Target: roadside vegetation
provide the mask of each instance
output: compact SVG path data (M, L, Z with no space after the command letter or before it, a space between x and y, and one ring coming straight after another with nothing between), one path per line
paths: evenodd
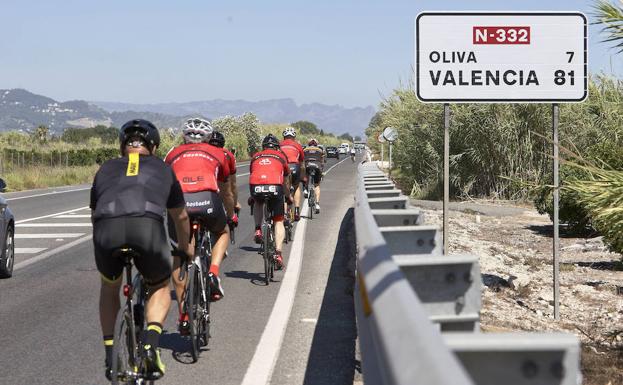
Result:
M97 126L93 128L67 128L59 136L51 135L47 127L39 126L33 133L11 132L0 133L0 176L6 181L9 191L77 184L92 182L95 173L99 165L105 161L118 156L118 128L113 127ZM254 114L246 113L239 116L226 116L212 120L213 127L225 134L227 148L234 149L238 161L248 160L252 154L261 148L261 141L266 134L272 133L281 138L282 130L290 124L262 124ZM338 136L319 130L313 122L300 121L291 124L298 129L297 139L305 144L312 137L316 138L322 145L336 145L354 139L348 134ZM161 144L157 151L158 156L164 158L169 149L183 142L180 129L165 128L160 130L161 136Z

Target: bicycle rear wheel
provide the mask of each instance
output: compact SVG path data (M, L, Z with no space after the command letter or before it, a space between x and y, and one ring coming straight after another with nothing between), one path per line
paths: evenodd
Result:
M308 211L309 219L313 219L313 214L315 203L315 194L314 187L312 186L309 191L309 196L308 203L309 209Z
M269 285L270 277L270 263L272 259L270 244L270 236L271 228L265 221L262 225L263 245L263 253L264 265L265 281L266 285Z
M188 312L190 327L190 337L192 361L197 363L200 354L199 335L199 317L201 313L199 310L200 297L201 293L200 289L200 285L198 281L199 277L199 272L196 265L192 264L188 272L189 276L189 282L187 287L186 298L187 314Z
M115 324L112 357L112 385L123 384L135 384L139 368L138 343L131 315L127 308L124 307L119 310Z

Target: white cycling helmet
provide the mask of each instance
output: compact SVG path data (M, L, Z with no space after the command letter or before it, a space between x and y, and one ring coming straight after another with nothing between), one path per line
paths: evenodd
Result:
M284 139L286 137L296 137L296 131L294 127L286 127L282 134L283 134Z
M209 138L213 131L211 124L207 120L200 118L191 118L186 121L184 125L183 131L183 135L185 143L196 143L207 142Z

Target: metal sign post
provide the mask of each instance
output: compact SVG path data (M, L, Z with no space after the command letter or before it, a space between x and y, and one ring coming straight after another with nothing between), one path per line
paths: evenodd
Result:
M448 255L449 253L448 243L449 227L448 213L449 209L449 145L450 107L448 103L444 103L444 153L443 174L444 172L443 181L443 254Z
M554 318L559 321L560 317L559 270L559 149L558 136L559 106L555 102L552 106L553 147L553 233L553 282Z
M382 136L388 143L389 149L389 175L391 178L392 164L392 152L393 142L397 139L398 135L397 130L392 127L388 127L383 131Z

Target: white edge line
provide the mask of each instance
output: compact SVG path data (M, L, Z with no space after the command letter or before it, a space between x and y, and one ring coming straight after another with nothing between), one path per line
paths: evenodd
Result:
M48 218L56 216L86 209L90 208L88 206L84 206L84 207L77 208L61 212L50 214L43 216L31 218L21 220L14 222L17 224L28 222L40 219Z
M296 228L294 239L283 280L268 320L256 348L254 355L249 364L241 385L266 385L270 382L274 368L277 362L296 294L302 263L304 248L304 240L307 222L307 215L310 208L306 204L301 213L301 220ZM345 158L328 169L325 173L325 176L335 167L349 158Z
M306 205L303 209L301 215L301 220L296 228L293 245L291 249L285 274L272 310L254 354L241 385L261 385L269 383L281 348L282 342L289 320L299 279L304 248L304 239L307 221L306 215L310 208Z
M71 248L79 244L92 239L92 235L87 235L83 237L61 246L38 255L34 257L18 263L14 265L14 271L18 270L30 265L48 258L56 254Z
M6 201L13 201L17 200L30 198L43 196L59 194L71 192L82 191L91 189L91 187L84 187L86 188L81 188L68 190L60 191L55 191L47 193L36 194L32 195L18 197L12 198L6 198Z

